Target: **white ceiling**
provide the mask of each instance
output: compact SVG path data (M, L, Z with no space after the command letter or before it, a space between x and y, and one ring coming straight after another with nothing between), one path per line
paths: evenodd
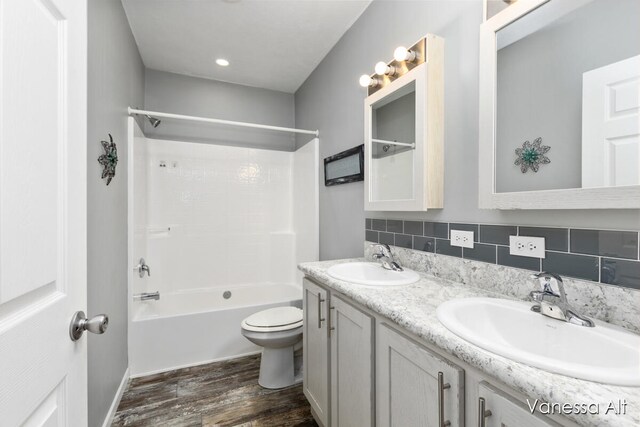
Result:
M130 24L144 63L147 68L294 93L322 59L368 6L372 0L126 0L122 0ZM229 67L221 67L215 64L215 58L227 58L230 62Z

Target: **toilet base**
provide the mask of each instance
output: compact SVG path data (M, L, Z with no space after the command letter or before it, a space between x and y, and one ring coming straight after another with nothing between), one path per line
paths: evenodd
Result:
M296 384L294 370L294 346L289 347L275 348L263 348L261 359L259 378L258 382L260 386L269 389L278 389L287 387Z

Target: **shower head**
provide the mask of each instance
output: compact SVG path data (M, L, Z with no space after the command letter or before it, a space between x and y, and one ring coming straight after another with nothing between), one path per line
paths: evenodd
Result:
M148 120L153 127L153 128L157 128L160 125L161 121L161 120L156 118L149 115L145 115Z

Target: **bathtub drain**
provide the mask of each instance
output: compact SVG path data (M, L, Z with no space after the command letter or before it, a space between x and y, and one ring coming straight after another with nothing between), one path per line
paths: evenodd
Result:
M230 291L225 291L223 294L223 298L225 299L229 299L231 296L232 295Z

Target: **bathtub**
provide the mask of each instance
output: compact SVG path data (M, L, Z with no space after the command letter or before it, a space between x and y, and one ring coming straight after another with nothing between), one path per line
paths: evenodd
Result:
M260 351L260 347L253 344L241 335L241 320L258 311L279 306L294 306L301 307L302 289L299 285L279 284L259 284L165 294L157 301L134 301L132 308L133 315L129 333L129 363L132 376L140 376L205 363L253 354Z

